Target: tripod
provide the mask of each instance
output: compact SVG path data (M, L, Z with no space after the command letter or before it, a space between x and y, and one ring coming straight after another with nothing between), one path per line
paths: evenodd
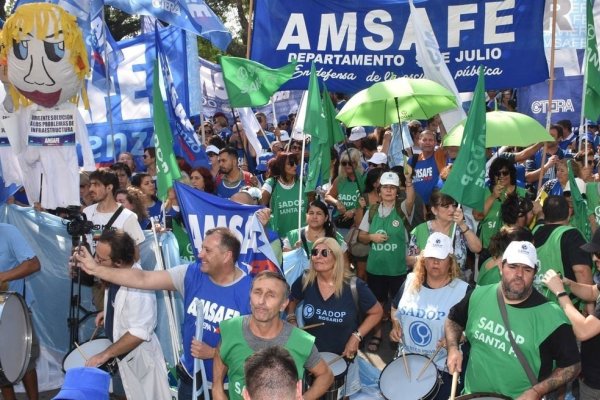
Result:
M76 276L71 278L69 315L67 321L69 329L69 351L73 350L75 346L75 343L79 343L79 330L81 323L93 316L98 312L88 310L81 305L81 285L92 286L93 284L93 277L82 271L78 266L75 259L74 269L76 272ZM86 240L85 234L80 236L72 236L72 245L77 253L82 246L84 246L90 251L89 245Z

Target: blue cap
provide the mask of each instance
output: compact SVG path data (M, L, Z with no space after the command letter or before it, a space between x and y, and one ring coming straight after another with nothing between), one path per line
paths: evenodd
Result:
M65 377L64 383L59 393L52 400L109 400L110 375L106 372L97 368L85 367L79 367L67 370Z
M585 124L589 126L598 126L598 123L595 121L590 120L586 120Z
M282 115L278 117L278 122L279 124L284 123L289 121L289 120L288 116L284 115Z

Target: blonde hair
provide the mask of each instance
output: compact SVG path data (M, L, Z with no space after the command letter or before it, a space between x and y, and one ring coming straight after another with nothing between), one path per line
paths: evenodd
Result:
M350 148L343 151L340 155L340 164L338 170L338 176L345 178L347 178L347 173L346 175L345 168L341 165L341 161L351 161L354 165L355 176L358 180L358 177L363 174L364 170L361 161L361 155L360 151L354 148Z
M313 249L323 243L333 254L335 261L333 273L334 287L335 288L334 295L339 298L342 295L344 284L349 283L352 273L345 268L342 250L336 239L327 237L323 237L316 240L313 245ZM312 266L312 256L311 259L311 268L308 269L303 278L303 290L316 282L317 273Z
M427 272L425 266L425 258L422 254L417 257L416 263L413 269L414 279L412 280L410 290L416 291L420 290L426 279ZM447 255L450 259L450 267L448 271L449 276L451 281L461 276L461 272L457 262L455 256L451 254Z
M49 28L52 24L54 28L53 35L56 39L61 32L64 37L65 48L70 51L69 61L73 67L75 75L82 81L89 71L89 65L87 52L80 28L77 23L76 18L57 5L45 3L32 3L19 6L14 13L6 21L0 35L0 64L7 65L9 52L13 50L13 43L19 43L25 35L32 34L35 28L35 37L40 40L44 40L47 36ZM32 102L21 94L11 83L9 91L16 109L19 105L26 106ZM69 101L77 104L78 96L74 96ZM85 103L86 101L84 89L82 88Z

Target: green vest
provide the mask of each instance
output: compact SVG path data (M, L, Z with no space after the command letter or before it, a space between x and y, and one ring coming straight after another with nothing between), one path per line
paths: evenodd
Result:
M482 264L477 280L477 285L486 285L495 284L501 281L501 277L498 266L487 269L487 265L491 263L493 259L489 258Z
M291 247L294 248L296 242L301 241L298 228L296 228L288 232L286 236L289 242ZM344 237L338 232L336 232L336 240L341 247L344 242ZM308 255L310 258L310 253L315 243L307 239L306 238L306 243L308 250ZM301 229L305 231L306 227L303 227Z
M406 239L405 228L401 218L394 207L390 213L386 218L381 218L377 209L369 227L369 233L387 233L388 237L388 241L381 243L377 243L371 242L367 262L367 272L375 275L400 276L407 274L406 261Z
M411 235L414 235L416 239L416 244L421 252L425 247L428 239L430 235L429 230L429 220L420 224L411 231ZM445 233L448 237L452 237L452 233L455 228L454 222L450 226L450 231Z
M502 226L502 222L500 214L502 201L507 197L501 195L501 199L495 199L489 211L485 217L480 223L480 231L479 235L482 242L483 248L488 248L492 236L499 231ZM519 197L526 197L526 190L520 187L516 187L516 192Z
M270 204L269 206L272 212L272 216L270 221L271 229L275 231L282 237L291 230L298 227L298 212L301 212L301 225L305 225L305 207L307 200L304 194L302 196L302 209L298 208L298 203L300 191L300 185L299 180L295 181L294 186L290 189L284 189L276 179L270 178L268 181L273 189L271 195Z
M599 194L600 186L598 183L593 182L591 183L586 183L586 192L588 211L588 215L592 214L595 216L597 224L600 224L600 192Z
M359 203L358 200L361 192L364 192L365 186L365 175L361 175L356 177L356 181L351 181L346 178L339 177L337 183L337 189L338 193L337 200L343 203L346 209L349 210L354 209L359 207ZM334 218L339 214L336 208L333 214Z
M523 368L513 351L504 326L497 301L497 291L499 284L493 285L477 286L469 299L468 320L465 332L471 346L465 381L464 393L491 392L505 395L512 398L516 398L532 386ZM518 308L506 305L507 311L514 337L535 375L539 376L541 361L539 351L540 346L559 326L569 322L558 305L553 302L547 302L532 308Z
M564 276L564 269L562 261L561 242L562 235L567 231L575 228L568 226L560 226L554 229L546 241L542 246L536 248L539 262L539 266L534 281L534 287L548 299L557 302L555 295L542 283L543 275L550 269L552 269ZM534 233L539 229L539 225L534 229ZM566 292L570 292L569 288L565 287Z
M220 322L221 341L220 354L223 361L228 368L229 391L229 399L243 400L242 395L242 391L245 385L244 372L244 361L256 351L250 348L244 338L243 331L243 316L241 316ZM298 379L302 378L304 371L304 364L309 357L314 343L314 337L311 335L297 328L293 328L290 336L284 347L289 351L293 358L298 372Z

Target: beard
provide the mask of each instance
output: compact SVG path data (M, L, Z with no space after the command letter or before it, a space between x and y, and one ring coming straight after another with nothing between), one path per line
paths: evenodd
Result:
M523 282L522 287L516 284L517 279L513 279L512 281L507 281L503 279L501 283L504 295L508 300L515 301L524 300L528 298L532 292L532 284L528 285Z

